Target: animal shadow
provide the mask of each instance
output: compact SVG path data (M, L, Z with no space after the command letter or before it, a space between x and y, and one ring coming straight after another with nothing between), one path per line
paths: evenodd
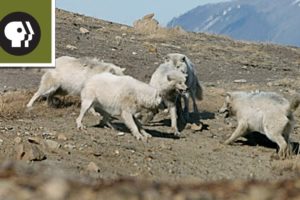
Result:
M173 134L161 132L156 130L152 130L146 129L147 132L154 137L169 139L178 139L182 138L181 136L177 136Z
M145 129L147 133L149 133L152 137L156 137L170 139L180 139L180 136L175 136L177 135L162 132L154 130L146 129ZM130 131L124 123L120 122L114 122L113 124L117 130L118 131L127 133L131 133ZM95 125L92 127L99 128L107 128L109 127L103 124L100 123Z
M278 145L270 140L264 135L258 132L254 132L249 134L248 134L245 136L244 137L248 140L246 141L242 141L240 140L236 142L238 142L244 144L242 145L257 146L257 145L262 146L268 148L276 149L278 153L279 148ZM293 154L300 154L300 144L297 142L290 142L291 148Z
M243 137L247 139L246 141L238 140L237 143L241 143L242 145L255 146L262 146L268 148L274 149L278 149L278 148L277 144L268 139L266 136L258 132L251 132Z

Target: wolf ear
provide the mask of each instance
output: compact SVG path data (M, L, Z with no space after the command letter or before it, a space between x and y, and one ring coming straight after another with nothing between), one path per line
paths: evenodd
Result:
M181 59L182 62L186 62L186 56L183 56Z
M170 74L167 75L167 80L169 81L173 81L174 79L174 75Z
M168 81L172 81L172 79L170 75L167 75L167 79Z
M110 72L108 73L115 74L115 70L112 68L111 68L107 71Z
M226 99L231 100L232 99L232 95L231 92L227 92L225 96Z

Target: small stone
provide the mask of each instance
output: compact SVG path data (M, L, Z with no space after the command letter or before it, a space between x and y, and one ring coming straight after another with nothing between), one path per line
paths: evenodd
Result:
M59 139L57 140L66 141L67 139L67 137L63 134L59 134L57 138Z
M52 140L45 140L45 143L48 149L52 150L56 150L60 148L61 146L62 145L57 142Z
M95 172L99 173L100 172L100 168L93 162L90 162L87 167L87 170L91 172Z
M27 143L23 143L25 144L20 144L16 147L15 152L16 150L16 156L18 160L36 161L41 161L45 159L46 159L46 155L44 153L38 146L38 145Z
M123 132L119 132L118 131L117 136L124 136L126 134Z
M1 138L0 140L0 144L2 144L4 142Z
M75 46L69 44L65 46L67 47L66 48L71 50L75 50L79 49Z
M55 132L44 132L43 131L42 136L47 137L52 137L52 138L56 137L57 133Z
M118 155L120 154L119 150L115 150L115 154Z
M238 79L233 81L235 83L246 83L248 81L244 79Z
M248 67L244 65L243 67L242 65L242 69L247 70L248 68Z
M82 34L89 34L90 31L87 29L82 27L79 29Z
M132 52L132 55L137 55L137 53L136 52Z
M76 148L76 146L71 144L65 144L64 147L66 149L72 150L72 149Z
M16 144L20 144L22 142L22 138L18 137L17 136L14 140L15 145Z

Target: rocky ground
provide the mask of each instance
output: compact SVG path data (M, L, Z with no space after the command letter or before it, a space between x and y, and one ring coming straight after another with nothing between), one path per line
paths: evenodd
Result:
M57 10L56 43L56 56L68 55L77 57L92 56L127 68L126 73L147 82L166 54L176 52L185 54L196 64L197 74L204 88L204 100L198 103L200 114L193 113L193 122L201 126L187 125L182 131L182 137L176 138L170 132L170 121L166 113L161 113L153 120L158 123L147 124L146 129L154 136L146 143L136 140L120 122L116 122L124 134L95 126L100 120L90 114L83 120L88 127L86 131L77 131L75 124L75 119L79 113L79 97L60 97L61 103L59 108L49 108L43 100L37 101L32 110L26 110L25 106L37 88L42 74L39 70L11 69L2 69L0 76L0 158L2 164L0 175L0 199L40 199L44 197L51 199L185 199L298 199L300 194L299 189L300 164L297 154L286 160L279 160L276 155L276 146L260 134L252 134L240 139L232 146L221 144L233 131L236 125L235 119L226 120L216 113L222 104L225 92L235 90L257 90L276 91L290 99L300 86L299 72L300 62L300 48L234 41L229 38L199 33L188 33L178 28L169 30L162 28L149 16L136 22L134 27L130 27ZM296 148L300 138L297 124L291 138ZM300 110L294 112L299 125Z

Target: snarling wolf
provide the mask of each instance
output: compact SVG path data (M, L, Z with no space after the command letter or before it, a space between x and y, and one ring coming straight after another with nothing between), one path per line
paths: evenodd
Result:
M239 137L251 132L259 132L266 135L270 140L276 143L279 147L278 155L282 158L289 156L291 152L289 140L289 136L292 130L293 130L294 122L293 112L298 108L300 101L300 97L298 94L294 96L291 102L275 92L262 92L258 91L252 92L244 92L241 91L237 92L230 92L226 94L225 101L222 107L219 111L221 113L225 113L229 116L237 116L238 125L236 129L229 138L225 142L225 144L229 144L235 141Z
M171 118L171 126L173 130L175 135L180 135L180 133L177 126L177 115L176 102L180 94L185 94L187 89L186 80L186 74L174 69L172 65L171 67L168 63L164 63L159 66L152 75L149 84L154 87L158 89L162 95L164 104L166 105L169 111ZM171 82L177 83L172 85L172 87L169 86ZM170 88L167 91L166 88Z
M177 53L169 53L165 58L165 64L167 64L187 75L186 82L186 84L188 88L188 92L183 95L184 102L184 106L183 115L185 116L186 120L189 120L189 100L190 96L192 98L193 106L193 112L198 112L198 108L196 103L196 99L201 100L202 100L203 96L203 90L197 77L194 65L186 55ZM177 102L177 107L181 107L181 102L179 98Z

